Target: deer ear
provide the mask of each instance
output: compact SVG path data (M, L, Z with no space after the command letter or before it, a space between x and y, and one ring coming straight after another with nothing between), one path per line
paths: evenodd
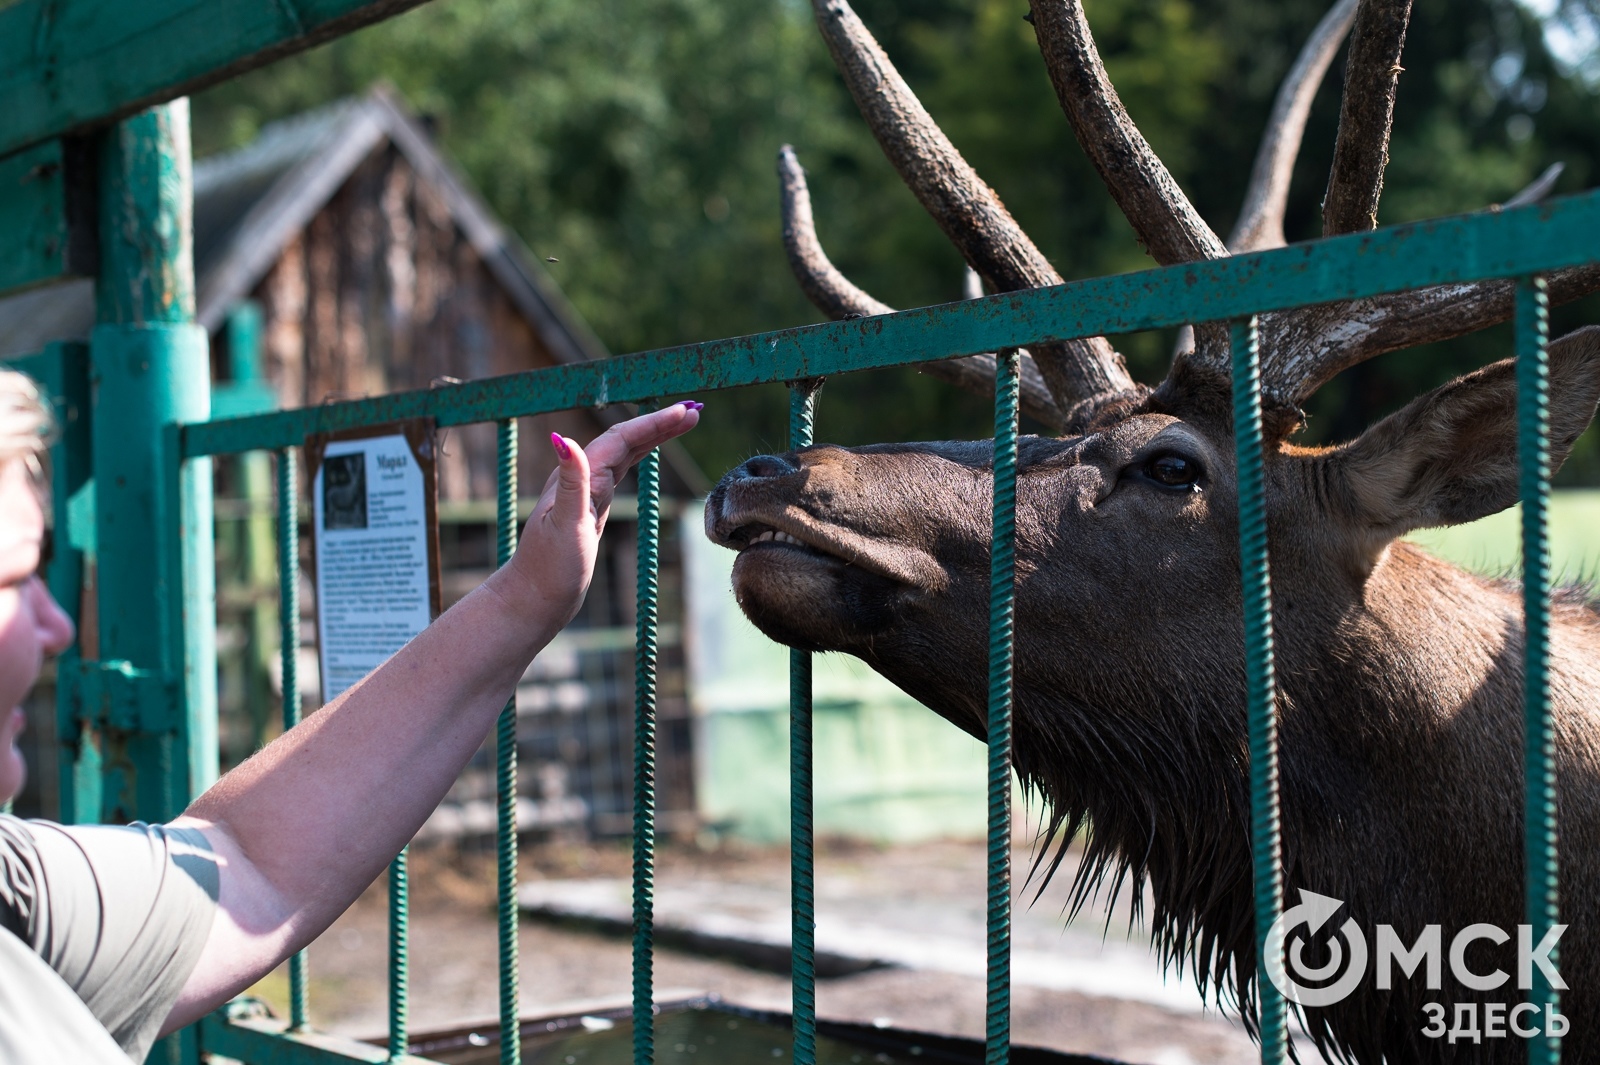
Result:
M1324 454L1328 487L1346 502L1354 519L1371 534L1386 541L1418 528L1464 523L1503 510L1518 501L1518 474L1514 361L1504 360L1457 379L1425 395L1376 424L1351 443ZM1549 401L1551 473L1561 466L1573 443L1593 418L1600 395L1600 327L1591 326L1558 339L1549 345Z

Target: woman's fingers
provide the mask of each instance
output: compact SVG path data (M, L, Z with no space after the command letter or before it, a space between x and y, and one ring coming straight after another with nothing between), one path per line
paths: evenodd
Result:
M551 433L551 444L558 458L555 497L549 513L550 519L557 529L574 529L594 519L591 510L591 463L583 448L558 434Z
M620 481L630 467L639 461L649 451L690 430L697 424L703 404L689 400L614 425L589 445L588 456L597 475L602 471L610 472L613 484Z

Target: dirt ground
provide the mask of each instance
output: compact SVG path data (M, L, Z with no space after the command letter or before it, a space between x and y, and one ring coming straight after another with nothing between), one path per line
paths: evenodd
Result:
M491 1017L497 1013L497 943L493 904L493 853L418 852L412 857L413 909L410 944L411 1030L421 1032ZM1013 1039L1019 1043L1094 1054L1148 1065L1242 1065L1258 1058L1239 1024L1212 1011L1165 1009L1155 1004L1018 984L1013 991ZM379 1036L386 1026L387 893L382 880L309 949L311 1019L317 1028L359 1037ZM819 1016L982 1038L985 991L981 977L895 967L818 981ZM884 905L897 905L896 896L926 905L931 898L982 911L982 844L940 844L896 848L824 847L818 861L819 886L846 883L854 894L880 892ZM543 1013L575 1003L625 1002L630 983L631 948L628 940L525 920L520 923L522 1010ZM788 1010L789 978L722 959L658 948L654 980L658 1000L709 991L742 1006ZM667 846L658 859L658 883L710 880L765 886L788 879L786 850L699 850L691 846ZM631 857L623 846L544 845L524 852L523 880L628 877ZM253 989L280 1014L287 1012L287 976L281 969ZM1045 901L1033 931L1058 916Z

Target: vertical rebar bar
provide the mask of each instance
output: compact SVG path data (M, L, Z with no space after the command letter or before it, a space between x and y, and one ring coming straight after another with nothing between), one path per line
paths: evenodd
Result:
M986 1065L1008 1065L1010 1048L1011 878L1011 827L1012 723L1014 635L1015 517L1018 438L1019 355L1014 348L997 354L993 472L988 719L988 847Z
M389 902L389 1031L388 1052L391 1061L398 1061L406 1055L408 1046L409 972L408 946L409 934L408 891L408 847L401 850L390 865Z
M653 885L656 799L655 782L656 682L659 544L659 451L650 451L637 466L637 578L633 845L633 1044L635 1065L653 1065Z
M808 652L790 649L791 896L792 940L791 956L793 1061L797 1065L816 1065L815 862L814 843L812 659ZM822 381L810 378L790 385L789 447L793 450L811 445L813 438L816 396Z
M279 625L282 701L282 723L285 731L294 728L301 720L301 698L298 680L298 655L300 638L298 488L297 467L298 456L293 448L277 449L277 515L279 587ZM307 995L307 955L303 949L289 958L290 1026L292 1031L302 1031L309 1026Z
M409 938L408 889L408 848L400 851L389 866L389 947L388 1000L389 1026L388 1053L391 1061L401 1060L408 1052L409 972L408 943Z
M1282 968L1283 941L1272 932L1283 902L1277 729L1272 628L1272 606L1268 557L1257 319L1253 317L1231 323L1230 334L1243 610L1246 692L1250 752L1251 832L1261 1058L1264 1065L1282 1065L1286 1058L1286 1004L1268 975L1270 967Z
M518 917L517 890L518 834L517 818L518 768L516 693L514 689L497 722L496 739L497 816L497 908L499 943L500 1062L504 1065L520 1065ZM518 529L518 427L515 418L498 422L497 565L508 563L515 549Z
M1559 918L1554 737L1549 696L1549 589L1548 500L1550 484L1548 397L1548 299L1544 277L1519 279L1515 299L1515 334L1525 634L1524 663L1525 735L1525 844L1526 916L1533 944L1539 944ZM1534 965L1528 1001L1543 1007L1546 1023L1529 1045L1529 1065L1554 1065L1560 1060L1560 1040L1548 1034L1549 1022L1557 1013L1560 997L1539 965ZM1557 963L1558 951L1552 948L1548 954L1552 965Z

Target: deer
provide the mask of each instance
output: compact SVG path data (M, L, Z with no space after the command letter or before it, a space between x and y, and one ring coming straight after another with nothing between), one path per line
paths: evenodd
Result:
M1512 317L1512 281L1449 285L1268 314L1259 317L1266 496L1273 583L1285 899L1314 891L1368 931L1387 924L1408 948L1436 924L1445 950L1460 931L1481 922L1507 930L1511 942L1468 941L1461 959L1469 974L1507 974L1500 987L1467 986L1450 964L1389 967L1390 987L1369 974L1340 1002L1296 1008L1319 1052L1356 1063L1525 1060L1522 1038L1445 1039L1431 1033L1428 1003L1509 1010L1519 1002L1516 929L1523 920L1522 607L1517 583L1468 574L1402 538L1415 529L1471 522L1517 501L1514 371L1509 359L1458 377L1334 447L1296 444L1305 401L1342 370L1384 353L1463 335ZM1165 379L1139 385L1106 337L1037 344L1021 354L1021 408L1051 433L1022 437L1018 452L1014 763L1020 781L1047 804L1035 870L1047 881L1076 837L1083 852L1070 892L1074 911L1102 886L1148 892L1147 924L1165 964L1190 970L1208 995L1252 1021L1259 996L1252 916L1247 729L1228 331L1224 323L1185 328ZM767 636L798 649L854 655L953 724L984 740L993 450L990 440L841 447L823 444L751 458L725 475L706 500L708 538L737 552L731 582L742 611ZM1100 59L1081 0L1029 0L1028 18L1067 120L1135 234L1159 266L1282 247L1289 180L1315 90L1349 37L1336 147L1321 212L1324 236L1375 229L1411 0L1339 0L1316 26L1280 87L1234 227L1225 243L1198 213L1126 113ZM1553 594L1551 671L1561 839L1559 975L1567 1061L1600 1057L1600 613L1585 589ZM991 293L1055 285L1063 280L928 114L847 0L812 0L817 25L868 126L901 177ZM779 154L786 256L807 297L834 319L891 312L832 265L818 240L804 171L788 145ZM1549 344L1551 469L1558 468L1600 401L1600 328L1586 327ZM993 354L928 363L926 373L993 395ZM1584 266L1547 275L1552 304L1600 290L1600 267ZM1325 939L1305 945L1314 966L1331 950ZM1515 202L1544 195L1549 175Z

